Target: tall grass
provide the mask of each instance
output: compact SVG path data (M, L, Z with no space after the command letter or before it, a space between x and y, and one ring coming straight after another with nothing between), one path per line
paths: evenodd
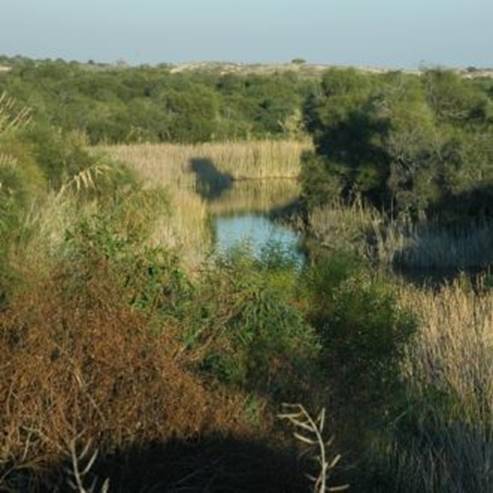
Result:
M409 399L403 414L396 424L395 440L386 452L396 492L446 492L493 491L493 363L493 292L486 290L478 294L461 279L437 291L404 287L401 292L401 302L417 313L421 321L421 327L408 349L402 365L403 377L407 387Z
M336 199L330 206L315 208L308 215L309 232L318 242L321 246L334 250L353 250L362 255L367 256L371 255L371 238L375 231L379 231L384 219L383 215L377 210L358 201L349 206Z
M300 184L295 180L290 180L279 179L266 181L258 180L253 180L243 181L235 183L233 187L224 191L220 196L209 201L208 208L211 213L220 215L237 214L252 212L269 212L275 209L285 207L297 200L300 194Z
M181 186L193 183L193 176L187 174L190 170L190 164L193 159L207 159L222 173L229 174L234 179L298 178L300 172L301 154L312 147L308 141L249 141L242 142L207 143L194 145L156 144L119 145L103 148L116 158L130 163L145 177L163 184L174 184Z
M431 270L436 269L464 269L485 267L493 262L493 224L486 222L469 224L464 226L451 228L432 223L427 223L415 225L390 225L383 238L381 250L389 261L407 268L415 268Z
M408 269L435 270L455 270L483 267L493 263L493 224L487 222L467 224L461 227L446 227L437 222L424 220L416 224L404 219L392 220L384 213L358 200L349 206L337 200L329 206L314 209L309 215L310 232L323 246L336 249L343 248L355 250L359 253L378 261L381 265L393 265Z
M403 302L414 310L421 319L421 327L416 338L409 347L404 367L406 377L421 392L432 386L454 396L454 415L471 424L484 423L493 426L493 292L487 289L479 293L470 286L470 282L462 278L436 291L429 289L415 289L408 287L403 290L401 298Z

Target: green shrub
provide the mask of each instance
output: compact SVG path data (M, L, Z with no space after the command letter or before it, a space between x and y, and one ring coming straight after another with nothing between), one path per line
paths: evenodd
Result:
M398 382L399 371L398 366L404 348L415 328L414 316L399 307L397 299L390 284L370 274L364 262L354 255L341 253L337 253L320 260L307 274L307 284L311 298L310 317L320 336L323 346L323 358L327 367L340 386L356 398L384 400L393 398L390 393Z
M243 254L236 253L231 256L220 259L218 263L205 273L199 284L194 305L194 320L190 320L186 338L190 350L204 346L208 348L203 357L199 368L216 377L219 381L244 388L268 391L271 395L284 394L304 386L302 382L312 370L318 353L318 344L314 332L304 319L301 311L295 307L292 298L295 270L289 270L281 277L279 267L273 270L267 265L259 265L259 261Z
M376 205L385 207L393 213L418 218L425 212L444 216L456 201L468 210L474 209L476 216L489 214L491 203L482 201L479 206L476 191L491 187L493 154L492 139L492 105L487 95L487 89L450 71L433 70L425 72L421 77L399 73L390 73L377 76L351 70L333 70L326 72L319 89L305 103L305 126L314 138L316 156L305 155L302 177L304 198L310 207L328 204L337 196L350 200L360 195Z
M294 69L291 73L269 74L223 74L220 68L171 73L168 67L128 67L123 70L112 66L100 71L92 65L70 64L60 61L30 61L26 59L21 61L12 60L13 69L0 77L0 92L4 89L32 109L37 122L71 131L87 134L89 143L176 142L195 142L280 136L289 137L291 132L288 123L300 111L303 98L314 85L313 79Z

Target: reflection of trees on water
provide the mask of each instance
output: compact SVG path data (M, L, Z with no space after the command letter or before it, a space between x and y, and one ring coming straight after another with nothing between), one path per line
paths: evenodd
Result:
M212 213L216 215L226 215L251 212L263 213L282 208L297 200L300 193L300 184L295 180L255 180L249 180L234 182L232 187L226 190L219 196L209 201L209 208Z

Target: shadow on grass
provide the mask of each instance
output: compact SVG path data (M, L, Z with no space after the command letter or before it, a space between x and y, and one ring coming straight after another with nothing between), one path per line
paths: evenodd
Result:
M308 485L303 473L298 466L294 450L289 448L280 450L259 441L214 435L190 441L176 439L165 443L149 443L133 447L108 455L100 454L84 480L87 491L94 480L97 486L94 491L100 491L105 479L109 478L110 487L109 492L214 492L275 493L306 492ZM72 491L66 481L72 477L66 470L72 468L69 460L62 464L56 464L41 474L36 474L36 486L27 472L18 475L12 483L16 487L13 491ZM88 458L79 464L80 471L87 465Z
M197 191L205 200L213 200L218 198L227 190L232 188L234 179L232 175L220 171L210 159L199 157L190 159L190 170L197 175Z

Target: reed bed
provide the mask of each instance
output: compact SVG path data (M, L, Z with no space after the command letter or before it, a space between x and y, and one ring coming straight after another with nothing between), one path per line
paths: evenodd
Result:
M188 186L194 183L194 175L190 173L192 161L196 159L207 160L220 172L230 175L234 179L296 178L300 175L301 157L303 152L311 149L312 145L307 141L273 141L260 141L209 143L190 145L168 144L136 144L101 147L114 157L132 164L144 177L167 185Z
M235 183L233 187L225 191L217 197L211 200L208 205L209 211L213 214L225 215L232 214L238 214L250 212L266 213L276 209L285 207L297 200L301 191L301 187L298 181L294 180L278 179L265 181L259 180L248 180Z
M402 419L413 423L413 432L397 438L387 453L400 491L444 492L493 491L493 371L493 292L485 288L478 294L462 279L445 286L438 291L412 288L408 286L402 288L400 297L403 304L419 315L420 327L415 338L409 346L402 367L403 376L410 396L408 408Z
M493 426L493 292L488 289L479 293L470 287L470 281L461 278L438 290L405 288L401 297L404 304L411 308L418 314L421 327L415 340L410 346L404 367L406 377L422 392L431 385L457 397L457 410L463 420L473 423L487 423Z
M186 189L170 189L170 214L157 220L155 230L150 240L157 245L165 245L180 252L184 265L193 268L200 264L212 244L212 233L208 223L209 214L206 202L198 195Z
M355 249L360 253L378 261L381 265L393 265L408 269L427 270L459 270L484 267L493 263L493 224L488 222L475 223L461 227L447 227L434 222L425 220L416 224L406 220L390 220L385 213L359 201L349 205L335 200L330 206L314 209L309 215L310 232L323 245L330 248Z
M489 223L479 223L460 228L447 228L439 225L429 224L405 227L393 226L387 233L383 245L387 253L387 257L396 263L405 267L425 269L464 269L487 266L493 262L493 225Z
M365 205L358 201L349 206L338 200L336 200L329 206L316 208L310 212L308 220L310 227L310 232L317 240L324 247L336 250L340 249L344 250L348 249L355 250L359 253L366 256L370 255L370 244L369 239L380 229L384 219L383 215L375 209Z
M212 238L207 215L212 214L255 210L266 211L278 206L286 205L286 190L293 201L299 193L299 185L296 180L300 172L301 154L311 146L307 141L254 141L244 142L211 143L192 145L164 144L142 144L103 146L98 148L117 160L127 163L151 186L163 186L167 188L170 196L171 217L158 222L158 226L153 239L157 242L178 248L185 254L187 264L197 265L210 247ZM252 180L252 185L240 183L231 184L236 180ZM274 180L282 177L282 183ZM252 196L252 186L256 190ZM203 173L209 174L204 179ZM269 184L262 181L269 179Z

